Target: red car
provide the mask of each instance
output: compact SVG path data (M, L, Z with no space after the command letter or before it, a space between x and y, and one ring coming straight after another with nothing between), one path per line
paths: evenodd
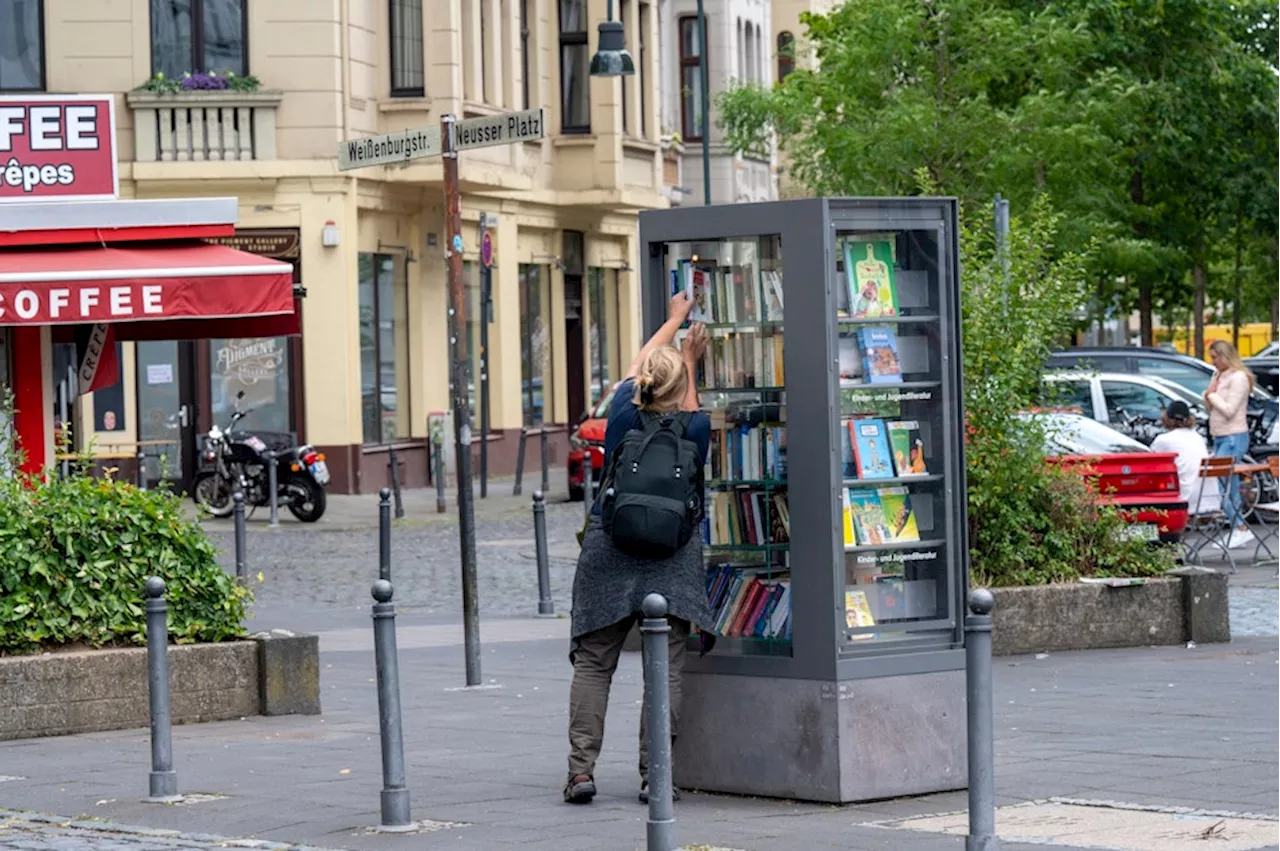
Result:
M1031 416L1050 418L1052 435L1046 453L1048 462L1068 465L1095 480L1101 501L1116 506L1131 525L1133 534L1144 539L1170 543L1179 540L1188 520L1188 504L1181 496L1174 453L1152 452L1147 446L1092 419L1074 413L1038 412Z
M583 474L589 457L593 478L593 492L601 480L605 463L604 446L609 406L617 388L616 384L597 404L592 412L580 422L569 438L570 449L567 458L567 469L569 494L572 501L581 501L584 497L584 481Z

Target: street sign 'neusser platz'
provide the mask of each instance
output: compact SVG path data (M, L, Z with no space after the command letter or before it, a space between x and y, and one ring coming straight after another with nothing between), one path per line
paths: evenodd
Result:
M441 129L438 125L423 128L365 138L344 141L339 144L339 169L343 171L357 168L398 163L440 155L442 151ZM455 150L464 150L545 138L545 122L542 108L496 115L466 119L455 124Z
M545 138L545 122L542 108L469 119L458 122L455 129L457 151Z

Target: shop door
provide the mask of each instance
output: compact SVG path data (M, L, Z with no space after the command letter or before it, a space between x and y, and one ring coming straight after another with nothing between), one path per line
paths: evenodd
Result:
M136 343L137 424L139 450L145 453L148 487L164 480L183 492L189 489L196 470L196 418L193 344L189 342L163 341L141 341Z
M586 380L583 314L583 280L581 275L566 274L564 278L566 359L568 415L571 423L576 423L586 410L585 384Z

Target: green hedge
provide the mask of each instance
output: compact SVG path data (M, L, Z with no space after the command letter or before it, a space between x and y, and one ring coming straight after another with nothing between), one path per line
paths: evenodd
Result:
M214 642L244 635L242 623L250 596L216 562L216 551L196 521L188 518L178 498L165 490L141 491L127 483L77 474L65 481L38 482L10 475L0 479L0 654L30 652L43 648L80 644L93 647L145 642L144 580L155 574L166 580L170 635L178 642Z

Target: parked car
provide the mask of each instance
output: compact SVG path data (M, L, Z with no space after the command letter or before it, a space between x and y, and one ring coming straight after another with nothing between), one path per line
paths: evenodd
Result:
M1154 453L1145 445L1090 418L1072 413L1047 411L1024 414L1042 420L1047 427L1046 459L1051 463L1066 465L1095 481L1100 502L1115 506L1131 525L1133 535L1148 540L1169 543L1178 541L1187 523L1188 505L1180 495L1174 453Z
M1245 364L1254 372L1258 384L1266 388L1271 394L1276 395L1280 394L1280 342L1273 341L1258 353L1244 360Z
M604 447L609 406L617 389L616 384L578 424L569 437L570 448L567 458L567 471L569 495L572 502L584 499L584 472L589 463L592 474L593 486L598 486L603 475L605 460Z

